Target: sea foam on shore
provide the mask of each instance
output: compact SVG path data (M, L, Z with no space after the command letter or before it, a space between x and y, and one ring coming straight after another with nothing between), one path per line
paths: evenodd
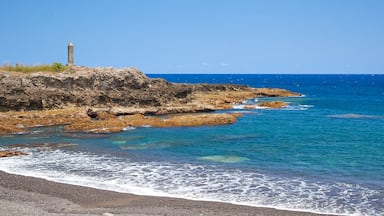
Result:
M22 157L17 157L2 159L0 169L7 172L35 177L41 177L52 181L113 191L140 195L181 198L195 200L214 201L251 206L268 207L290 210L311 211L319 213L341 213L348 214L345 208L340 209L340 203L351 206L350 212L369 215L375 212L364 212L370 203L377 192L363 187L357 187L353 184L337 183L339 184L314 182L301 178L295 178L291 179L249 171L243 171L235 169L222 169L214 166L187 164L177 164L162 162L144 162L136 161L111 155L99 155L82 152L73 152L61 150L43 151L29 149L30 156ZM351 202L350 196L355 196L353 205L346 202Z

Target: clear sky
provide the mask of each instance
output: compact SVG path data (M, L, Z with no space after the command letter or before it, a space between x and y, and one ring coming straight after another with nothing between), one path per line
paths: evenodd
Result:
M146 73L336 73L384 74L384 0L1 0L0 25L0 64L14 64L18 63L30 65L58 62L67 63L67 44L72 41L75 47L75 64L86 66L136 67Z

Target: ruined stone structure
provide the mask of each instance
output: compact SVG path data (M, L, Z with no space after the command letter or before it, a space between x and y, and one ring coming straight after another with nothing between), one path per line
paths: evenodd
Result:
M68 45L68 61L67 65L69 66L73 66L74 64L74 47L71 41Z

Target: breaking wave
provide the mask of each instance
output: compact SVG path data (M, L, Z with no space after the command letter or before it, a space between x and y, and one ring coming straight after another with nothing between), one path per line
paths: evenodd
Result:
M320 213L329 213L359 215L378 215L383 213L384 205L382 201L384 192L356 184L351 184L339 182L319 182L304 178L293 177L291 178L260 173L254 170L226 169L211 164L180 164L168 162L140 162L110 155L99 155L81 152L71 152L62 150L46 151L41 151L34 149L27 149L31 156L2 158L0 165L1 170L11 173L43 178L53 181L141 195L164 196L200 200L206 200L224 202L254 206L258 206L292 210L302 210ZM246 159L238 157L209 156L201 159L205 160L230 162Z

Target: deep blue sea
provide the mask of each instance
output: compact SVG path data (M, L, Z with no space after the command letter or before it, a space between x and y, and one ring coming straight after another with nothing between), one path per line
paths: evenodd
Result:
M253 98L222 112L240 112L244 114L232 125L216 126L167 128L128 128L124 132L113 134L64 133L62 127L36 127L28 134L4 136L0 138L0 146L11 144L56 143L74 143L76 147L46 151L39 149L26 149L32 155L23 157L0 158L0 170L18 174L39 177L55 181L116 191L147 195L178 197L196 200L209 200L255 206L259 206L324 213L333 213L351 215L384 215L384 75L229 75L208 75L152 74L148 77L160 77L172 82L193 83L222 83L245 84L254 87L278 87L301 93L304 97L276 98ZM289 102L289 107L282 109L260 109L248 110L242 109L245 104L254 104L265 100L281 100Z

